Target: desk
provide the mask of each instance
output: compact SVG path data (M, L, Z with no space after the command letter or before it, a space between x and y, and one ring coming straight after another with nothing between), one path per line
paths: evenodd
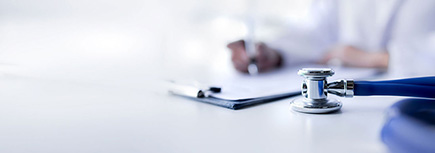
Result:
M190 59L193 63L183 59L169 58L169 53L165 47L165 40L149 37L151 30L126 24L114 24L110 25L88 22L73 24L57 21L4 22L0 25L3 32L1 37L0 77L0 153L92 153L96 152L113 153L194 152L284 152L313 153L320 152L343 153L382 153L387 151L380 140L379 132L384 120L384 111L399 98L387 97L357 97L353 99L342 99L344 104L340 113L325 115L301 114L289 110L290 98L237 111L222 108L169 95L159 83L174 76L202 80L215 76L211 71L231 68L229 61L221 62L221 65L200 65L203 61ZM215 49L221 59L229 59L224 47L225 41L221 41L212 45L222 47ZM155 45L151 42L161 42Z
M344 106L340 112L327 115L300 114L289 110L289 99L235 111L171 96L164 92L150 92L137 88L132 88L96 85L92 84L30 78L21 78L10 76L3 76L1 80L0 117L0 141L2 145L0 152L8 153L23 152L104 152L108 153L123 152L281 152L340 152L385 152L384 147L380 140L379 132L384 119L384 110L398 99L388 97L357 97L353 99L343 99Z

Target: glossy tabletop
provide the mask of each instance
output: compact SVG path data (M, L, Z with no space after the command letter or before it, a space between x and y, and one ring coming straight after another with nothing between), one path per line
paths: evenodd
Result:
M182 79L202 81L210 81L231 74L236 74L231 65L229 51L224 47L227 43L242 36L240 25L235 19L208 14L209 18L201 18L200 13L205 11L188 2L169 12L166 6L170 4L174 8L182 2L161 3L157 4L139 1L130 1L123 3L106 3L81 1L68 3L30 1L24 4L2 1L2 14L0 24L0 153L94 153L98 152L111 153L195 152L287 152L310 153L322 152L341 153L383 153L387 151L380 139L380 132L387 108L400 99L391 97L356 97L352 99L343 99L343 108L338 113L321 115L296 113L288 109L291 98L239 110L231 110L170 95L161 83L171 79ZM174 13L187 18L173 17ZM224 10L218 10L225 15Z

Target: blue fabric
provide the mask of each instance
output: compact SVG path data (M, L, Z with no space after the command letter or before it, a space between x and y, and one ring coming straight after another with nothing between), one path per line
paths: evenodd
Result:
M354 92L355 95L363 96L378 95L403 96L417 97L430 98L435 98L435 77L422 77L420 78L414 78L397 80L377 81L355 81L355 85Z
M406 99L396 103L389 109L388 113L388 117L381 131L381 139L387 146L392 153L435 153L435 100L415 99Z

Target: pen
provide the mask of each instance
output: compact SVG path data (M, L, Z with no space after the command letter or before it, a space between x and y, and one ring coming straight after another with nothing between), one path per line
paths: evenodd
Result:
M251 2L251 4L249 8L248 13L246 20L246 24L247 32L246 37L244 41L245 49L247 54L249 58L248 72L250 75L254 75L258 74L258 70L256 58L255 42L254 38L255 26L254 14L253 2Z
M258 69L256 61L256 57L255 44L254 40L252 39L252 35L249 39L250 34L248 34L248 38L245 39L245 49L247 53L249 59L248 72L250 75L254 75L258 74Z

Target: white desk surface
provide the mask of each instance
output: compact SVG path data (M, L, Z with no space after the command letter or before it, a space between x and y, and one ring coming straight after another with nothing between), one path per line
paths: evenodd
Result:
M351 99L342 99L344 105L341 111L335 114L319 115L295 113L289 110L289 99L287 99L236 111L197 102L169 95L158 82L174 77L197 79L211 78L209 66L198 66L196 62L184 65L185 60L171 61L168 52L158 52L160 45L154 51L159 53L154 54L143 43L148 39L134 36L148 36L141 27L126 32L106 33L116 28L85 25L89 30L84 30L68 23L30 23L9 22L2 25L0 68L0 153L93 153L97 152L112 153L190 152L284 152L313 153L320 152L343 153L382 153L387 151L380 139L380 130L384 120L386 109L399 99L388 97L358 97ZM223 69L232 68L227 60L226 64L214 66ZM222 57L227 58L227 53Z
M397 100L389 97L359 97L352 99L343 99L344 105L341 111L334 114L318 115L297 113L289 110L289 99L279 101L236 111L184 99L159 92L151 92L138 88L128 88L98 85L76 82L59 81L48 79L24 78L9 76L2 76L0 83L0 124L0 142L1 146L0 151L4 153L27 152L104 152L108 153L123 152L135 153L140 152L301 152L385 152L385 148L380 139L380 130L384 120L385 109Z

